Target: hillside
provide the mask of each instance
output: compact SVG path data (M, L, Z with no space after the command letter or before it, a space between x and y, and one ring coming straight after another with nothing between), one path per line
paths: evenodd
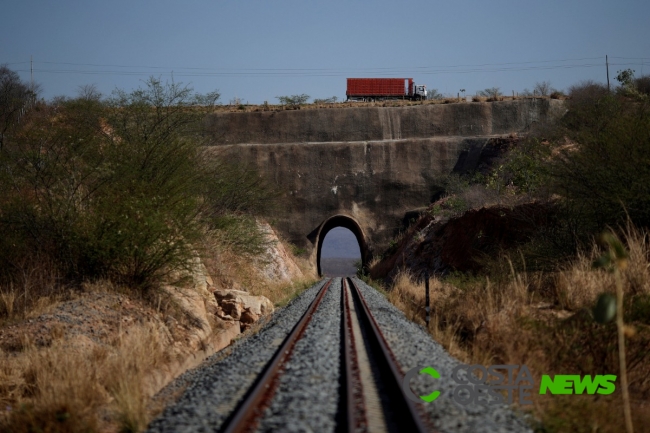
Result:
M650 255L648 211L650 198L645 190L647 166L629 154L645 155L650 150L647 96L632 92L613 95L594 83L575 87L569 111L557 126L538 129L516 143L484 170L450 178L444 195L433 203L370 264L368 280L384 286L390 300L415 322L423 325L448 351L469 364L527 366L538 381L543 375L587 375L610 374L617 377L616 392L610 395L533 395L534 407L529 409L544 431L622 431L625 423L645 432L650 421L648 375L650 371ZM425 287L423 277L429 273L431 322L425 323Z

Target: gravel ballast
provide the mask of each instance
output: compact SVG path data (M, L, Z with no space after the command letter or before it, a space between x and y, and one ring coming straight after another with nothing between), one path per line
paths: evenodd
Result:
M151 423L148 432L200 432L217 431L251 386L260 372L312 302L319 289L326 283L324 279L306 291L284 308L278 310L257 334L243 338L228 348L230 355L216 354L201 367L186 373L183 378L186 383L192 383L180 398ZM265 412L258 431L317 432L335 432L339 406L341 361L341 279L337 277L333 282L305 331L301 340L296 343L277 390ZM426 376L417 376L411 381L413 391L422 395L430 393L434 385L442 394L434 402L421 404L439 432L532 432L523 415L515 412L506 405L460 405L452 400L451 395L456 384L450 377L452 369L461 363L446 352L422 327L410 321L380 293L355 278L367 304L403 371L416 367L433 366L441 375L432 386L432 379Z
M336 426L336 416L339 399L340 356L341 338L341 279L337 278L333 281L300 341L296 343L291 357L287 364L278 389L260 425L260 431L267 432L279 431L290 432L333 432Z
M451 379L452 368L462 363L446 352L441 345L434 341L424 328L409 320L379 292L355 277L354 279L398 362L404 372L416 367L432 366L439 372L441 377L435 380L435 388L442 393L434 402L422 404L439 432L487 432L533 432L522 415L516 413L506 405L478 405L474 403L464 406L454 402L451 398L456 382ZM413 391L422 395L429 394L432 390L432 379L425 375L418 375L410 382Z
M216 354L205 362L203 366L187 372L180 379L191 384L174 404L168 406L158 418L151 422L148 428L149 432L169 433L174 432L211 432L217 430L253 383L257 376L307 309L326 280L324 280L308 289L282 309L278 309L266 325L256 334L241 339L228 348L230 355L224 358L222 353ZM173 388L176 383L172 383L169 387Z

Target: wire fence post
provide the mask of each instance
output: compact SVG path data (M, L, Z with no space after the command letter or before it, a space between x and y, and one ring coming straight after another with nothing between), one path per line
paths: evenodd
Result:
M425 272L424 276L425 280L425 294L426 298L425 303L426 318L425 319L427 327L428 328L430 320L430 306L429 285L429 276L428 272Z

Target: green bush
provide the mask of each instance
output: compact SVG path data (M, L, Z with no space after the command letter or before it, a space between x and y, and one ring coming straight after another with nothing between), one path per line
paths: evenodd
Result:
M650 96L650 75L646 75L635 79L635 86L639 93L641 94Z
M569 89L568 111L558 123L533 132L504 158L494 171L488 175L486 185L498 191L509 190L543 200L553 197L553 206L537 228L535 237L521 249L529 268L551 268L564 258L575 254L576 249L590 247L593 236L609 226L614 228L624 225L628 217L636 226L649 227L650 223L650 159L650 107L647 100L638 97L607 92L606 86L592 82L584 82Z
M276 97L282 105L287 105L296 107L301 105L306 104L310 97L309 95L305 94L295 94L297 95L285 96L276 96Z
M0 197L0 231L5 235L0 240L0 283L16 281L36 257L47 257L64 281L77 282L102 278L145 290L170 277L188 265L198 239L208 232L215 235L222 244L247 254L258 254L263 250L264 234L258 229L252 216L263 212L273 197L264 193L262 180L253 172L233 165L213 164L201 152L202 139L201 120L217 99L219 94L193 95L190 88L174 83L166 85L153 78L142 88L129 93L117 91L104 103L97 98L60 99L56 105L42 105L25 117L20 128L6 139L0 154L0 189L7 192Z
M554 181L554 190L567 200L570 211L579 224L582 232L593 234L601 230L607 225L615 227L625 221L628 215L635 224L646 227L650 225L650 165L647 160L650 153L650 113L648 105L623 98L608 95L591 104L573 104L563 123L566 128L566 134L576 145L557 149L560 155L552 160L551 171Z
M548 179L548 169L545 162L550 157L550 147L542 142L538 137L531 137L524 140L505 157L502 163L497 166L485 179L485 183L487 187L496 191L500 194L504 192L507 186L515 187L518 193L532 193L539 192L547 185Z

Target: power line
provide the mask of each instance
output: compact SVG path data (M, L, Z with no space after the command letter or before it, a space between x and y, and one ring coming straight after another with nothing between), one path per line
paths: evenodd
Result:
M37 63L61 65L100 67L133 68L176 70L212 70L216 71L227 70L266 71L335 71L340 68L217 68L195 67L167 66L120 65L110 64L77 63L69 62L58 62L42 61ZM585 58L562 59L516 62L474 64L452 65L445 65L435 66L439 68L479 67L488 66L496 66L525 64L546 63L591 60L597 60L601 57L589 57ZM409 66L403 68L410 70L431 68L431 66ZM373 70L396 69L393 67L375 67L371 68L361 68L365 70Z
M384 76L413 72L413 68L368 68L346 69L269 69L236 69L225 72L175 72L176 76L191 77L217 77L240 76L347 76L357 73L371 73ZM602 63L582 63L578 64L511 67L493 68L479 68L457 69L451 70L442 68L422 67L417 72L424 75L432 75L454 73L474 73L507 72L538 70L569 69L599 67ZM37 72L46 73L92 75L116 75L135 76L150 75L151 71L90 70L74 69L45 69L37 68ZM637 63L612 63L613 66L631 66ZM29 72L24 70L20 71Z
M637 57L618 57L612 56L612 58L620 59L631 60L640 60L644 61L646 60L650 60L650 58L645 58L641 57L635 58Z
M327 77L348 76L356 74L373 74L383 76L412 73L414 68L402 69L371 68L369 69L341 70L325 70L320 72L316 70L245 70L234 70L230 72L177 72L173 73L180 77L218 77L241 76L294 76L317 77ZM430 68L417 70L417 73L423 75L484 73L493 72L510 72L540 70L569 69L601 67L602 63L582 63L578 64L537 66L495 68L451 69L434 69ZM114 75L133 76L152 75L150 71L91 70L69 69L47 69L35 68L36 72L42 73L63 74L96 75ZM638 63L611 63L612 66L634 66ZM17 70L21 72L29 72L29 70Z

